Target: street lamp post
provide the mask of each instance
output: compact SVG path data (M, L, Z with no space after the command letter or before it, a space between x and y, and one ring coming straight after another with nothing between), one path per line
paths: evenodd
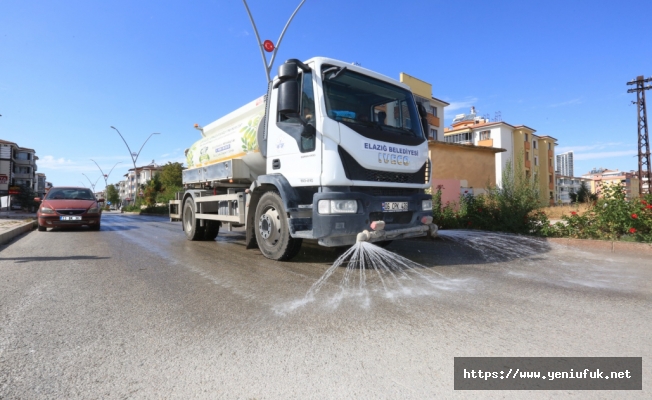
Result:
M127 147L130 153L134 168L135 182L135 197L138 197L138 189L139 191L138 182L138 176L136 162L144 146L151 137L151 136L161 134L159 133L151 133L145 141L137 153L132 152L129 146L124 138L121 134L119 130L113 126L110 126L110 128L114 129L120 136Z
M88 180L90 184L93 191L94 196L95 194L95 186L99 180L99 176L98 178L95 182L94 184L89 177L86 174L82 173Z
M93 161L100 170L105 181L105 192L108 185L108 179L113 169L121 162L117 162L111 169L108 174L104 174L103 170L101 168L98 163L91 159L91 161Z

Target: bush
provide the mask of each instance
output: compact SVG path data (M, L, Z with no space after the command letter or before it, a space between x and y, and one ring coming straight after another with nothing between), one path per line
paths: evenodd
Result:
M442 205L440 188L433 196L433 221L442 229L456 229L463 228L526 234L533 234L542 235L549 226L549 222L545 213L539 211L540 203L538 187L536 180L536 175L532 178L519 174L515 174L510 162L506 164L502 179L502 186L489 188L487 194L475 196L471 195L461 195L458 203Z
M569 216L562 216L563 222L551 226L547 236L567 237L587 239L621 240L645 242L652 242L652 194L639 199L627 200L625 189L621 184L605 186L602 191L602 197L584 214L573 213Z

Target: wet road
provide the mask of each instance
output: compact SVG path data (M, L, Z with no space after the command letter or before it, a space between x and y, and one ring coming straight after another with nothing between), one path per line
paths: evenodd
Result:
M221 232L216 242L186 242L179 223L171 223L165 218L105 213L101 231L75 230L33 231L0 248L0 399L96 398L410 398L499 396L505 398L547 398L564 392L453 392L453 356L620 356L643 357L643 392L572 392L576 397L649 397L651 370L648 360L652 354L652 261L647 257L582 251L532 240L479 234L450 233L445 240L392 243L388 249L423 265L427 268L408 268L389 274L338 268L311 297L305 295L343 251L304 245L298 258L284 264L267 260L256 250L245 250L243 232Z

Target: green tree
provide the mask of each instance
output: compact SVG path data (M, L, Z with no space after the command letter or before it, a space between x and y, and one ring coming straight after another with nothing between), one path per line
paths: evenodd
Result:
M592 193L591 192L586 182L581 182L580 187L576 193L572 193L570 194L572 202L584 203L597 201L597 195Z
M30 186L26 185L18 185L20 188L20 193L12 196L12 202L20 205L22 209L30 209L37 206L37 204L34 199L37 195Z
M155 173L150 181L147 182L144 189L144 198L146 206L154 206L156 202L157 197L162 190L162 184L160 178L160 173Z
M160 182L164 190L170 188L178 188L182 186L182 173L183 167L182 163L176 162L169 162L163 166L160 172Z
M106 187L106 200L112 204L113 205L117 205L120 201L120 199L118 191L115 186L116 185L110 184Z

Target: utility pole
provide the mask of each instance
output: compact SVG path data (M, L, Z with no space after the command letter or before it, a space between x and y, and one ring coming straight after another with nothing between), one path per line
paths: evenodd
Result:
M636 92L638 100L631 102L637 105L638 148L639 180L639 195L652 193L650 186L651 184L651 173L649 136L648 132L646 106L645 101L645 90L651 89L652 85L645 86L645 83L652 81L652 76L645 79L642 75L627 83L627 85L636 85L636 88L628 89L627 93L631 93ZM645 180L645 189L644 187Z

